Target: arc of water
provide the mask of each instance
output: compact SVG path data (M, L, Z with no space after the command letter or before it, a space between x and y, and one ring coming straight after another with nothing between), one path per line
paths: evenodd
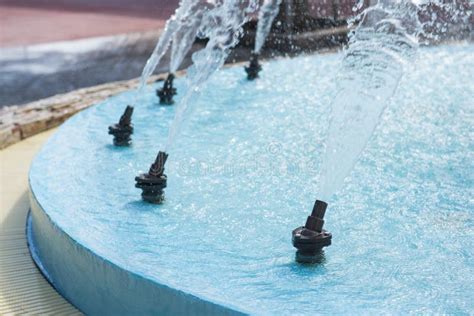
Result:
M172 42L171 58L170 67L170 72L175 73L181 65L184 58L191 48L194 42L204 15L204 8L202 8L197 10L194 14L192 19L188 21L183 21L183 23L180 27L178 31L176 31L173 37Z
M258 54L260 53L262 48L269 33L272 25L275 18L278 14L280 6L282 0L264 0L264 1L259 11L257 29L256 37L255 41L254 52Z
M414 58L417 47L417 35L420 29L417 17L417 6L408 1L390 1L382 0L376 5L365 10L360 18L361 22L350 36L349 46L345 53L340 71L337 78L339 85L338 91L332 103L332 115L328 131L326 151L322 159L319 195L322 199L328 200L333 193L341 188L344 180L350 172L377 125L390 97L394 94L403 73L403 66Z
M345 178L350 172L377 125L390 97L395 93L405 65L411 63L415 56L420 38L430 38L446 28L446 23L439 23L437 15L431 13L440 10L447 16L451 16L454 23L466 23L472 12L456 1L432 0L379 0L375 5L366 9L354 20L360 20L359 24L351 35L338 77L339 87L337 94L332 103L332 116L329 127L326 151L322 159L319 197L327 199L341 187Z
M141 94L146 84L148 79L156 68L166 52L175 34L180 28L183 23L192 19L193 14L199 9L199 4L204 1L196 0L181 0L179 6L172 17L167 20L165 27L155 47L142 72L138 89L138 95Z
M258 55L262 49L263 45L270 32L271 26L272 28L273 21L278 14L278 12L280 9L281 0L264 0L261 8L258 14L257 33L255 37L255 46L254 50Z
M208 80L224 63L228 55L230 49L238 43L242 30L242 26L248 19L251 13L255 12L258 7L258 0L243 0L239 1L231 0L225 0L205 12L199 27L199 34L210 39L205 48L193 54L192 59L194 64L188 69L187 78L187 83L188 89L177 106L175 117L173 123L171 124L165 150L166 151L173 142L179 130L185 114L189 110L190 104L190 100L194 99Z

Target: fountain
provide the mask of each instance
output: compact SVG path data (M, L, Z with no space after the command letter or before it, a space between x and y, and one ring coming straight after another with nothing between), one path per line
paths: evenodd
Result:
M163 87L160 89L158 89L156 93L160 100L160 104L169 105L173 104L174 103L173 98L173 96L177 94L176 90L177 89L173 87L174 74L170 73L164 81Z
M309 263L313 263L317 262L321 254L322 248L331 245L332 234L322 229L324 224L324 215L328 204L324 201L316 200L313 210L310 216L308 216L305 226L297 227L292 233L292 238L293 246L298 249L296 258L298 262Z
M245 67L245 72L246 70L248 80L253 80L257 78L259 73L262 69L262 68L258 61L259 56L263 47L265 41L270 31L273 22L279 11L279 8L281 4L281 0L265 0L262 5L259 12L256 37L254 50L251 54L248 67Z
M174 103L173 96L177 94L176 90L173 86L174 75L181 65L185 57L191 48L194 41L198 34L200 27L203 22L203 18L206 11L209 7L202 2L195 1L187 4L192 12L192 16L185 14L181 16L177 13L174 18L179 18L181 23L176 28L172 36L172 42L170 68L170 72L161 89L157 90L157 94L160 100L160 104L170 105ZM159 62L160 57L153 67L155 68ZM159 52L154 52L154 54L163 54ZM144 74L142 77L149 76Z
M418 44L430 36L418 18L423 4L383 1L365 10L355 19L348 47L342 53L314 54L265 61L265 75L252 85L242 80L242 67L221 67L233 46L237 43L244 23L255 14L257 1L183 1L169 23L145 68L138 90L122 93L81 112L63 124L34 160L29 174L31 209L28 221L28 241L34 261L57 290L86 314L269 314L316 313L349 314L376 313L399 314L420 312L453 314L473 311L472 294L472 233L471 186L473 173L470 131L473 88L474 48L471 42L425 47ZM175 70L188 46L179 44L178 32L209 38L205 48L193 53L193 65L172 83L181 92L175 96L175 106L156 108L156 90L160 84L144 85L170 44L175 45ZM129 149L112 146L105 127L122 114L122 104L133 104L134 139ZM315 197L319 197L304 226L294 229L307 214ZM300 78L309 78L300 84L293 83Z
M166 162L168 155L165 153L160 151L157 156L154 163L152 164L148 173L142 174L135 178L136 182L136 187L143 190L142 195L143 200L152 203L159 204L163 202L164 198L164 194L163 189L166 188L167 182L167 177L164 173L164 166Z
M133 132L133 124L131 123L131 119L133 112L133 106L127 106L123 114L120 119L118 124L116 124L109 126L109 131L108 133L114 136L113 143L117 146L129 146L131 142L131 137L130 137Z
M250 80L254 80L254 79L258 78L259 73L262 69L262 68L258 61L258 54L254 53L252 53L249 62L249 66L244 68L247 74L247 79Z

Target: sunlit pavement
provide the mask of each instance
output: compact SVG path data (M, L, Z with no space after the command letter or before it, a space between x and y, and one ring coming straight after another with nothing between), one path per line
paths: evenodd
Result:
M29 208L28 193L28 172L30 163L36 153L53 131L49 131L23 141L8 148L0 151L0 315L49 314L63 314L72 315L80 313L61 296L54 289L41 274L32 261L27 245L25 232L26 216Z
M147 57L152 50L167 19L173 12L178 4L178 0L140 0L131 2L122 1L101 1L99 6L95 1L85 0L66 1L54 0L0 0L0 106L7 105L20 104L79 88L112 81L129 79L139 76Z
M117 0L111 1L77 0L73 1L55 0L0 0L0 47L25 46L42 43L73 40L77 39L146 31L162 28L166 20L173 12L178 4L178 0L141 0L131 1Z

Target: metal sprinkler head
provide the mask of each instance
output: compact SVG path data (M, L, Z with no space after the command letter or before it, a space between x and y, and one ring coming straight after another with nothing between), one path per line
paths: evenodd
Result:
M154 163L151 166L148 172L135 177L136 182L135 187L142 189L142 193L141 195L144 200L150 203L159 204L163 203L164 197L164 189L167 185L167 177L164 173L164 166L169 155L164 152L160 151L157 156Z
M157 90L156 93L160 100L160 104L165 105L171 105L174 103L173 96L177 94L176 90L177 89L173 87L173 81L175 77L173 73L169 73L164 83L162 88Z
M296 256L296 261L304 263L315 263L319 261L321 257L323 247L331 245L332 234L323 229L324 221L323 220L327 206L326 202L320 200L316 200L311 214L307 219L305 226L297 227L292 233L292 242L294 247L298 249Z
M133 132L133 125L131 122L134 107L128 105L126 108L119 121L119 123L109 126L109 130L108 133L114 136L113 143L117 146L129 146L131 142L131 137L130 137Z
M249 61L249 65L244 68L247 74L247 79L249 80L253 80L259 77L259 73L262 69L262 68L258 61L259 54L254 52L253 52L250 57Z

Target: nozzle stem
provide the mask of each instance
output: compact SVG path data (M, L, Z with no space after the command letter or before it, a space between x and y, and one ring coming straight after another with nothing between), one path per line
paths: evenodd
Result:
M316 200L313 208L311 216L316 217L322 219L324 218L325 212L327 208L328 204L325 202L320 200Z

